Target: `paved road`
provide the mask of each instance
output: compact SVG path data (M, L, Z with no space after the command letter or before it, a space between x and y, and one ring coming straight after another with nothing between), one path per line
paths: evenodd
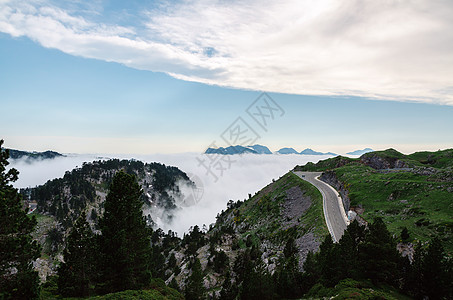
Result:
M338 242L347 226L348 222L347 218L342 202L341 198L336 190L332 187L326 183L316 178L321 175L321 172L293 172L297 175L302 179L307 181L315 186L321 193L323 197L323 205L324 213L327 225L330 233L334 242Z

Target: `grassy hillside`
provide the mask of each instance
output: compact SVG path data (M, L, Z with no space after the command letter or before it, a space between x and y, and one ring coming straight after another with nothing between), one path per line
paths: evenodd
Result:
M244 235L252 233L267 238L271 237L277 240L281 239L291 227L281 226L289 221L285 216L282 210L282 206L287 199L289 190L293 188L299 189L303 192L303 196L311 199L311 204L304 214L298 216L295 227L298 237L312 231L317 237L321 238L328 234L327 227L324 221L322 203L322 197L319 191L312 185L290 172L285 175L274 183L266 187L257 194L243 204L237 211L235 221L236 224L245 223L247 228L252 229L246 231Z
M280 265L283 258L283 250L289 239L294 240L297 248L297 255L301 266L306 257L308 251L317 251L320 243L328 232L324 219L321 194L315 187L304 181L294 174L290 172L265 187L261 191L243 201L229 201L226 210L218 214L215 224L205 233L200 234L197 228L183 238L179 246L172 248L177 250L159 248L160 253L168 253L164 261L169 261L173 254L177 259L177 273L167 273L163 278L169 285L174 279L179 287L183 288L187 279L193 261L192 253L200 260L208 293L212 295L219 292L226 279L226 274L230 273L233 283L238 287L242 285L242 280L237 269L242 257L247 253L259 253L255 259L262 262L264 268L272 273ZM224 253L226 257L219 266L220 253Z
M393 149L383 151L367 153L357 159L337 157L314 164L296 167L296 170L332 172L348 192L351 203L351 207L357 209L365 220L371 220L377 216L383 217L390 231L399 236L403 227L408 227L412 239L425 241L439 235L448 251L453 251L453 149L434 152L419 152L409 155L402 154Z

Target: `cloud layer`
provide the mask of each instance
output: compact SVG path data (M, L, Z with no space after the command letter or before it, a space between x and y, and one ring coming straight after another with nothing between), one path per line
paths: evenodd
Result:
M132 12L132 16L117 22L106 17L102 6L93 6L89 12L75 5L69 8L43 0L15 1L1 0L0 5L0 30L15 37L26 36L47 48L55 48L73 55L121 63L132 68L164 72L181 79L237 88L299 94L357 96L404 101L415 101L453 105L453 17L453 3L449 1L365 1L359 0L343 1L325 0L315 1L301 0L277 1L210 1L206 0L170 2L163 1L151 8L141 7Z
M248 194L254 194L265 186L286 173L297 164L304 164L309 161L316 162L321 159L325 159L327 156L276 155L252 155L232 156L233 163L229 169L224 171L223 176L219 177L217 181L198 164L197 158L201 154L193 153L185 153L181 154L167 154L141 155L133 157L146 162L157 162L176 166L185 172L190 173L198 177L197 183L202 191L202 196L195 205L184 207L176 213L172 223L170 224L156 218L155 221L166 231L170 229L181 235L188 230L190 226L214 223L217 213L226 208L226 203L230 200L243 200L248 198ZM30 164L22 160L12 161L10 166L20 170L19 180L15 183L15 187L33 187L37 185L44 184L47 180L62 177L66 171L71 170L77 166L81 166L84 161L94 161L97 156L84 155L86 156L73 155L49 160L34 161ZM130 159L130 156L106 155L102 157L113 157ZM160 213L156 211L151 213L154 217Z

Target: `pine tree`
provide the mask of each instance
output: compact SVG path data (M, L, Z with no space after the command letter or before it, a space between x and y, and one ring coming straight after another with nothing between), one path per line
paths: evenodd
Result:
M398 260L398 253L396 249L396 244L381 218L376 218L373 223L369 225L369 230L366 235L363 243L359 245L359 264L364 266L363 272L365 277L370 279L374 282L385 282L390 284L394 284L398 272L397 268Z
M146 225L146 221L142 213L142 202L140 198L142 192L134 176L127 174L123 171L119 171L113 178L105 203L105 211L100 226L102 234L100 240L100 250L102 254L103 264L103 268L98 286L101 293L114 292L129 289L139 289L147 286L150 282L151 277L150 266L150 243L149 230Z
M201 266L201 264L198 258L195 258L193 263L192 266L192 274L188 277L186 285L185 294L185 296L186 300L193 300L204 299L205 289L203 285L203 274Z
M285 247L283 251L284 256L280 259L280 263L274 275L276 283L276 290L279 295L289 299L296 298L300 298L302 295L302 274L299 270L299 265L298 250L293 237L290 237L287 241Z
M64 251L64 263L61 264L58 270L58 287L61 295L69 297L85 297L90 295L91 287L93 285L96 275L95 257L97 256L96 238L86 220L86 215L83 211L73 227L67 241L67 245Z
M405 242L409 241L410 235L407 227L403 227L402 231L401 232L401 238L403 242Z
M317 260L318 256L319 258L319 253L315 254L311 251L309 251L307 255L306 259L303 265L304 272L302 275L302 283L301 288L304 293L308 292L309 289L318 282L321 276L320 266Z
M420 241L416 245L412 261L407 270L406 274L404 274L404 281L403 288L417 299L422 298L422 275L423 259L425 252Z
M228 270L229 262L229 258L224 251L221 250L215 254L214 261L214 270L218 273L223 273L227 268Z
M236 299L237 293L238 293L237 286L233 284L232 285L232 280L230 271L227 271L225 279L223 283L222 288L220 294L220 299L225 300L232 300Z
M302 296L302 274L299 270L298 258L294 255L284 260L276 273L276 289L279 295L286 299L290 299L299 298Z
M423 259L422 268L422 289L425 295L426 295L431 299L440 299L444 296L447 282L445 282L446 275L444 267L444 250L442 244L438 238L434 238L430 243L427 250L426 254Z
M9 151L2 148L3 140L0 140L0 299L34 299L38 297L39 293L39 277L37 272L33 270L33 261L37 259L40 255L40 248L36 241L33 241L31 235L36 224L35 218L29 218L26 214L22 207L21 198L16 189L10 184L18 179L18 171L14 168L6 172L6 166L8 165Z
M258 300L273 299L273 282L272 278L270 274L265 268L264 264L259 257L257 260L252 263L248 265L242 285L242 291L241 289L240 299L252 300L254 299Z
M334 244L335 252L335 258L332 262L332 270L335 274L336 282L338 282L343 279L350 278L358 279L358 275L356 269L360 267L357 265L357 250L355 247L355 241L347 229L342 236L338 244Z
M332 286L336 284L334 280L335 274L331 273L332 265L332 261L334 258L333 252L334 250L334 245L331 236L327 235L323 241L320 246L320 251L317 257L317 261L319 265L319 269L321 274L321 281L324 285L328 286Z

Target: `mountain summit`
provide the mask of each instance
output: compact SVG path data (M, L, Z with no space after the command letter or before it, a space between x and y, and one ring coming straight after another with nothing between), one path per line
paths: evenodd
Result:
M345 153L348 155L358 155L360 156L366 153L373 152L374 150L370 148L366 148L362 150L356 150L351 152Z
M300 154L293 148L281 148L281 149L277 151L277 153L282 154Z
M308 148L304 150L299 153L299 154L306 155L331 155L336 156L337 154L330 152L324 153L322 152L318 152L313 150L309 148Z

